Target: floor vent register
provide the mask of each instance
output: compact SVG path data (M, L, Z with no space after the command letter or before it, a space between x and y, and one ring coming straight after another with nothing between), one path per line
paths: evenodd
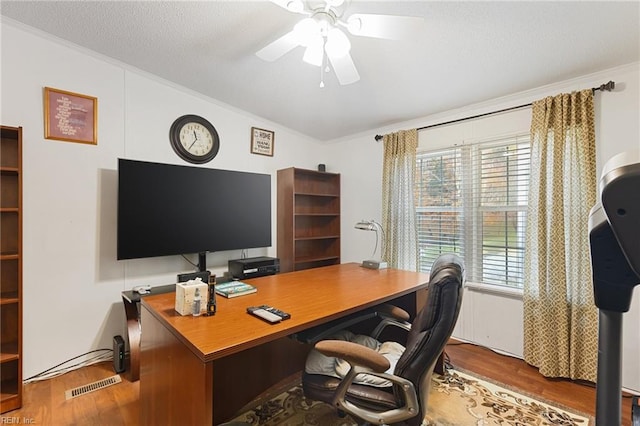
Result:
M72 399L94 391L96 391L104 388L121 382L121 378L118 374L105 379L71 389L65 391L66 400Z

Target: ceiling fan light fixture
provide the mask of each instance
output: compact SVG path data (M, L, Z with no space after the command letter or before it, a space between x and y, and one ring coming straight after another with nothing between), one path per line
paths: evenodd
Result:
M323 36L317 35L312 42L310 42L306 48L303 58L303 61L309 64L314 65L319 67L322 66L324 57L324 41Z
M329 30L327 36L327 41L325 45L325 49L327 53L330 57L338 58L343 57L349 53L351 47L351 43L345 33L338 28L334 27Z
M306 18L295 24L293 32L295 37L298 43L303 46L308 46L313 43L314 39L320 34L320 28L318 22L315 20L310 18Z

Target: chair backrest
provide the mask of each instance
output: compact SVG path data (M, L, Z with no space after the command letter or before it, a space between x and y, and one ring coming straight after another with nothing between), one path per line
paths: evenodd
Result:
M465 276L464 263L460 257L454 254L443 254L436 259L431 269L428 290L427 301L414 320L407 338L406 349L398 361L394 373L413 382L416 390L428 392L428 385L426 390L421 386L426 376L429 380L435 364L452 333L456 323L461 306ZM418 399L426 402L426 395L418 395ZM421 412L427 409L421 405Z

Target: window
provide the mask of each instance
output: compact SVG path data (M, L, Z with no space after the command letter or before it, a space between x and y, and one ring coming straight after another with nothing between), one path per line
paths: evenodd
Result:
M415 195L419 244L419 258L420 270L428 272L433 262L441 253L456 252L465 259L468 281L520 288L523 284L524 238L530 165L530 144L529 135L515 137L431 152L418 153Z

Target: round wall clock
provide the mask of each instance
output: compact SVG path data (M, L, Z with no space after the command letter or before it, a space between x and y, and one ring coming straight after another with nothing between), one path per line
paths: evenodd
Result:
M170 142L172 147L178 156L189 162L199 164L205 163L212 160L217 154L219 149L219 137L217 131L209 121L202 117L195 115L184 115L175 120L172 125L169 132Z

